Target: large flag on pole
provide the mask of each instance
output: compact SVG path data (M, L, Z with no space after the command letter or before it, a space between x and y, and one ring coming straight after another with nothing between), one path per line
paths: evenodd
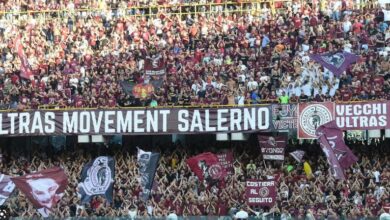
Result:
M112 157L106 156L100 156L91 161L84 166L81 175L81 181L79 184L79 193L81 197L81 202L86 203L90 201L93 196L101 195L107 199L111 203L113 200L113 186L115 175L115 161Z
M17 188L25 194L28 199L32 202L34 206L43 217L48 217L50 214L52 209L58 202L62 197L67 186L68 182L67 176L61 168L57 167L52 168L48 169L34 173L23 176L11 178L15 184Z
M155 175L158 165L160 157L160 153L151 152L147 151L143 151L142 149L138 148L137 157L137 162L139 170L140 183L142 190L142 197L145 201L149 198L150 192L152 188Z
M15 42L15 48L17 51L18 56L21 62L20 69L20 77L31 80L33 75L32 71L27 58L24 52L23 46L21 42L21 39L22 38L18 37Z
M325 154L329 165L329 169L330 173L335 179L344 180L345 178L344 171L341 166L332 148L327 139L324 135L320 135L318 139L319 139L320 146L323 151Z
M187 163L190 168L201 181L206 180L206 181L211 180L216 180L223 179L227 174L226 170L223 167L219 162L218 156L210 152L206 152L187 159Z
M290 152L290 154L297 162L301 163L302 161L303 155L304 157L305 152L301 150L297 150L293 152Z
M3 174L0 174L0 205L3 205L5 201L6 201L13 191L15 187L15 184L12 182L11 177Z
M343 139L343 133L341 129L337 127L336 121L333 120L320 126L316 131L319 135L323 134L326 138L334 152L342 168L345 169L349 168L350 166L358 161L358 159L348 147L345 143Z
M353 63L355 62L360 58L356 55L351 53L345 52L339 52L335 53L317 54L313 54L309 55L311 59L319 63L325 68L332 72L335 76L339 76Z

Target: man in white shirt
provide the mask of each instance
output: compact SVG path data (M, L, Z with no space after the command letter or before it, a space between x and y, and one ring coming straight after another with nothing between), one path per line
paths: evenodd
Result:
M347 17L346 19L343 23L343 29L344 33L346 33L350 32L352 25L352 24Z
M341 1L337 0L335 0L332 5L333 6L332 9L333 9L332 12L332 19L338 21L340 20L340 12L342 4Z
M250 79L250 80L247 85L248 90L251 91L257 90L258 86L258 84L256 80L255 82L252 76Z

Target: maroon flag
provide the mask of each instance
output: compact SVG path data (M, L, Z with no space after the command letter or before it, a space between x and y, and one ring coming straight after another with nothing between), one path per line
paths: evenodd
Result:
M229 151L219 153L218 155L217 153L218 160L221 166L226 170L227 174L232 175L234 172L234 166L233 168L234 158L233 153L230 149Z
M286 135L282 135L280 134L275 136L267 135L262 135L258 134L258 139L262 154L263 154L263 158L266 160L284 160L284 155L285 149L287 142L287 137Z
M164 75L165 73L165 62L161 55L156 55L158 56L146 57L144 66L144 70L146 75Z
M31 79L33 75L32 71L26 56L24 52L23 46L21 42L21 38L19 37L20 38L16 39L15 45L16 51L17 49L18 56L21 62L20 71L20 77L27 79Z
M67 176L61 168L57 167L53 167L42 171L30 174L23 176L11 178L15 184L17 188L21 190L33 204L35 208L37 208L43 217L48 217L52 209L58 202L62 197L68 183Z
M301 163L302 161L303 155L304 157L305 152L301 150L297 150L295 151L290 153L290 154L297 162Z
M345 52L339 52L335 53L317 54L309 54L310 58L321 64L324 67L331 71L336 76L340 76L352 63L356 62L359 58L360 57L356 55L351 53Z
M201 181L205 180L216 179L222 179L227 175L226 171L223 167L219 162L218 158L215 154L208 152L192 157L188 159L187 158L187 163L190 168Z
M341 166L335 154L325 135L320 135L318 139L319 139L321 149L322 149L326 156L329 166L329 170L332 176L334 176L336 180L337 179L344 180L345 178L344 171Z
M343 135L342 131L337 125L335 120L333 120L321 126L317 129L317 135L319 136L323 135L326 137L327 141L331 147L342 168L345 169L349 168L350 166L358 161L358 159L352 152L345 143L343 139Z
M249 205L255 205L271 207L275 204L276 200L276 182L273 180L247 180L246 183L246 195L247 201Z

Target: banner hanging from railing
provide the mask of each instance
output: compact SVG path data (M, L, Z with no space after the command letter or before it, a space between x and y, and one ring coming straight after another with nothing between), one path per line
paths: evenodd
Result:
M92 135L96 134L105 135L121 134L125 135L160 134L200 134L204 133L265 132L283 131L292 134L298 133L298 138L309 139L315 139L315 129L333 119L342 130L361 130L390 129L390 125L388 122L390 105L390 101L366 101L368 102L344 103L335 103L331 102L290 104L284 105L277 104L231 107L218 106L209 108L162 108L106 109L66 110L45 110L14 112L0 112L0 136L74 135L85 134Z
M335 120L339 128L343 130L363 130L386 129L390 129L390 124L388 123L390 102L388 101L371 101L367 102L345 103L333 103L329 102L319 103L303 103L299 104L298 121L298 137L304 139L315 139L315 130L320 126L330 121Z
M264 106L236 107L203 108L173 108L149 109L109 110L82 110L60 111L37 111L0 113L0 136L21 136L52 135L70 135L87 134L91 135L95 134L108 135L121 134L128 135L157 134L190 134L213 133L222 132L226 133L233 132L250 132L269 131L273 130L271 123L271 105Z

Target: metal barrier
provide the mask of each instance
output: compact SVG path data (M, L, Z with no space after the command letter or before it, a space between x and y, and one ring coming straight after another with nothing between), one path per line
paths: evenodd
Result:
M150 16L155 16L162 12L168 12L170 14L183 16L188 15L227 13L257 13L261 12L263 5L266 4L274 14L276 11L275 2L279 2L283 4L292 1L290 0L255 0L253 1L229 2L218 3L192 4L162 5L155 5L135 6L124 8L107 8L103 7L97 8L77 9L71 10L66 9L60 10L15 11L0 11L0 16L13 17L17 17L25 15L48 19L53 17L80 16L96 15L101 14L117 17L122 17L133 16L137 17Z
M71 107L61 108L55 105L41 105L37 108L40 110L52 110L56 111L71 110L84 110L105 109L154 109L165 108L163 109L170 108L217 108L232 107L236 107L241 106L239 107L261 106L265 106L271 104L279 104L278 100L274 99L276 100L259 100L259 103L255 104L235 105L195 105L185 106L181 105L171 106L161 106L151 107L139 106L129 107L99 108L87 108L89 107L81 108L75 108ZM342 104L346 104L361 103L366 102L371 100L356 100L352 101L338 101L333 103ZM12 109L5 109L1 110L0 108L0 112L8 111L12 111ZM299 102L291 102L288 104L299 104ZM377 101L388 101L384 99L377 99L379 100L374 100Z

